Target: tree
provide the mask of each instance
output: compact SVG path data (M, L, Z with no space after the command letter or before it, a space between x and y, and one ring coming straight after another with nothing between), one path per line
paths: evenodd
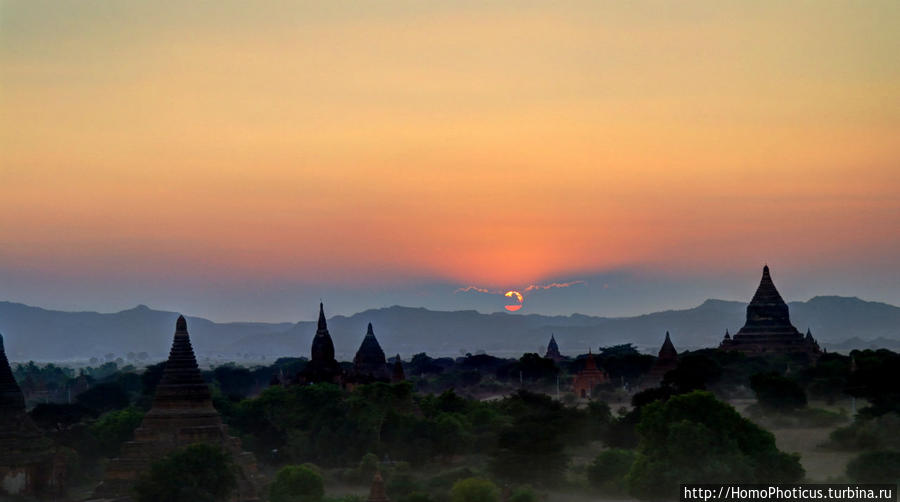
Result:
M679 484L698 483L793 483L802 479L804 472L797 455L789 455L778 450L773 435L743 417L731 406L718 400L709 392L696 391L674 396L664 402L656 401L645 406L637 429L640 436L638 455L625 480L632 496L644 500L662 500L677 497Z
M539 498L533 489L529 486L525 485L517 488L513 491L509 498L509 502L538 502Z
M623 490L624 486L624 479L634 462L636 455L633 450L617 449L611 449L603 452L595 458L595 459L588 467L587 475L589 480L594 487L604 490L617 492Z
M900 451L886 450L863 453L849 462L846 469L847 475L850 480L860 483L888 483L893 484L900 483Z
M93 410L99 413L102 412L120 409L127 407L129 403L129 399L127 394L118 383L101 383L83 392L76 397L76 403Z
M722 375L721 366L711 358L701 354L687 354L680 357L677 367L665 374L663 384L673 386L680 394L696 390L704 390L719 380Z
M560 437L560 432L548 418L537 415L518 417L512 426L504 428L497 439L498 447L493 456L490 469L500 477L516 481L554 483L560 480L568 463L568 457L564 451L564 444Z
M756 395L759 405L766 410L782 412L788 412L805 407L807 403L806 395L802 388L794 381L776 373L769 372L754 375L751 379L751 387Z
M205 444L195 444L182 449L177 450L151 466L150 472L142 477L135 486L139 502L216 502L227 500L228 496L237 486L237 477L229 455L219 448Z
M121 445L133 437L133 432L140 424L145 414L132 406L122 410L110 412L100 417L90 428L91 435L97 440L100 447L100 453L105 456L112 457L118 455Z
M324 483L321 474L308 466L288 465L279 470L273 483L270 488L270 502L320 502L324 496Z
M451 489L451 502L497 502L499 499L500 491L496 485L487 479L481 478L468 478L457 481Z

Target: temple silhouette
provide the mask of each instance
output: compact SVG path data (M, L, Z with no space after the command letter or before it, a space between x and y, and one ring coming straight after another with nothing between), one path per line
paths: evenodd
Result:
M643 387L650 387L659 385L663 380L666 373L676 368L678 364L678 354L671 340L669 332L667 330L664 341L660 349L656 360L648 373L643 379Z
M771 277L769 268L766 264L763 269L761 281L747 308L746 323L733 337L727 331L719 346L721 350L742 352L748 355L760 355L786 353L804 353L814 359L821 355L821 349L809 330L803 335L790 322L789 308L777 290Z
M240 439L230 436L218 412L213 406L210 390L201 375L190 340L186 321L183 316L179 316L169 357L156 390L152 406L134 433L134 440L123 445L121 455L108 463L104 481L95 489L94 498L128 501L131 490L140 475L147 472L151 464L174 450L196 443L204 443L219 446L231 455L238 468L238 487L227 501L232 502L247 502L259 500L257 492L259 482L255 457L250 453L242 451Z
M298 384L331 383L350 389L357 385L376 382L401 382L406 379L403 370L403 364L398 353L393 367L389 367L380 344L370 323L353 360L353 368L346 372L334 357L334 343L328 330L328 322L325 318L325 305L319 302L319 319L310 350L310 360L293 381Z
M65 463L56 450L53 443L33 421L26 412L25 398L13 375L6 354L2 335L0 335L0 495L20 496L58 493L62 491L65 474Z

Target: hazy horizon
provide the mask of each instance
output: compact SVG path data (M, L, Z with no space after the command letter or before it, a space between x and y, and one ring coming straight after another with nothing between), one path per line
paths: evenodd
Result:
M18 298L0 297L0 300L53 310L114 313L144 305L155 310L177 312L218 322L252 321L259 322L285 322L314 321L317 315L317 305L320 300L325 303L327 317L342 315L347 316L368 310L396 306L448 311L473 310L482 313L561 315L579 314L607 317L628 317L669 310L681 310L695 307L710 299L745 303L749 301L759 280L745 281L744 295L736 287L725 285L710 289L724 294L703 295L702 291L696 289L696 295L688 296L678 293L681 282L633 281L633 276L625 274L611 275L603 277L593 277L591 281L579 280L566 283L550 283L526 293L524 308L517 312L508 312L503 308L509 302L501 290L479 290L460 288L447 293L449 285L431 285L430 296L394 293L389 296L397 300L380 303L366 303L365 295L316 295L307 291L271 298L264 303L271 315L260 314L249 308L227 314L226 307L215 308L212 304L188 299L181 303L165 299L165 291L153 301L133 301L120 297L116 301L39 303ZM858 297L862 300L897 305L893 301L838 291L810 291L810 287L799 284L783 288L779 287L777 271L773 271L779 290L787 302L805 302L816 296ZM191 305L199 310L186 309L183 305ZM597 302L597 298L606 298L606 302ZM800 292L796 297L789 293Z

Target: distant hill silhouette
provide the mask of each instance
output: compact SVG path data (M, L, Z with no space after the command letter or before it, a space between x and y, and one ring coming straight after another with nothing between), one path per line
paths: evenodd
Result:
M349 360L362 341L368 322L373 323L376 336L387 354L399 353L406 357L418 352L440 355L455 355L483 350L497 355L517 356L525 352L543 351L551 333L555 334L562 354L582 353L592 348L630 342L646 350L656 351L667 329L678 349L716 346L727 328L733 333L743 325L746 303L708 299L696 308L658 312L632 317L610 318L583 315L553 316L498 313L484 314L473 311L441 311L397 306L368 310L349 316L335 316L327 320L339 358ZM110 353L120 357L129 352L148 352L152 359L159 360L166 354L177 313L158 311L142 306L112 314L52 311L16 303L0 302L0 331L6 336L8 354L15 361L85 359ZM830 350L877 347L900 348L900 307L847 297L819 296L807 301L790 303L792 323L802 331L811 328L815 336ZM274 357L307 355L315 328L314 321L294 323L217 323L197 317L188 317L194 347L201 355L240 359L245 354Z

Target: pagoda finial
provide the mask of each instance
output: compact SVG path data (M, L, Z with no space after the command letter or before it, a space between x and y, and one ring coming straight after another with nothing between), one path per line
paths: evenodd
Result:
M176 329L175 334L186 334L188 333L186 320L183 315L179 315L179 316L176 322Z
M318 330L327 330L327 325L326 320L324 312L324 306L323 302L320 302L320 307L318 319Z
M670 338L670 336L669 331L666 331L665 341L671 341Z
M374 334L373 327L371 322L368 323L368 324L366 336L374 336Z

